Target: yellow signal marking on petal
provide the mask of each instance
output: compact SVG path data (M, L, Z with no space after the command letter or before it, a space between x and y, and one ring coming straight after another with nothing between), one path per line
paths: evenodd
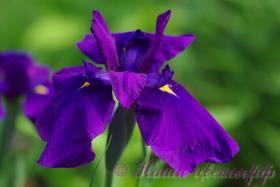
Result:
M88 82L86 82L79 88L82 89L86 87L90 86L90 83Z
M43 85L38 85L34 88L34 92L38 94L45 95L49 93L49 89L45 86Z
M169 84L167 84L159 88L161 91L166 92L175 96L177 96L170 87L173 87Z

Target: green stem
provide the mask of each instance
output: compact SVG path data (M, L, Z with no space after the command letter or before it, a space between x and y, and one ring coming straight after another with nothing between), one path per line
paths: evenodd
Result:
M111 187L112 185L113 175L113 171L112 170L108 170L107 168L106 173L105 187Z
M141 138L142 149L143 155L143 159L147 158L146 157L147 151L147 147L143 139Z
M144 154L143 161L144 164L149 164L151 156L151 150L147 148L147 146L145 144L143 138L142 140L142 145L144 153L142 154ZM146 186L146 182L145 177L143 172L141 170L141 172L137 179L136 183L136 187L145 186Z
M141 139L141 143L143 158L143 163L146 159L147 151L147 147L142 137ZM139 187L140 187L142 175L142 170L141 172L137 178L136 181L136 185L134 186Z
M93 187L94 182L95 178L98 168L98 167L100 164L102 160L102 159L104 156L111 142L112 137L111 135L108 139L108 142L106 147L102 155L98 161L95 168L94 168L90 181L89 187Z
M3 128L1 132L0 153L0 168L1 168L6 155L9 150L9 149L11 142L15 129L16 124L15 124L18 113L19 108L19 104L18 100L13 100L15 101L7 102L7 109L6 116L3 123Z
M23 158L19 156L19 157L16 158L14 169L14 173L12 177L11 176L12 185L10 186L15 187L22 187L26 185L24 185L25 181L25 167L24 158Z

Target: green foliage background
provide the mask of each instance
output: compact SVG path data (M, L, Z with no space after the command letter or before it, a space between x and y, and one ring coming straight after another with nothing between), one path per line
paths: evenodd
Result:
M80 1L68 0L0 0L0 50L17 49L30 52L37 62L48 65L55 71L65 66L78 65L85 56L76 48L75 43L81 39L85 33L89 32L91 20L91 10L96 9L102 10L112 32L122 32L139 28L145 31L154 32L156 16L167 9L171 9L173 13L166 34L194 33L198 38L188 50L169 63L176 72L175 79L187 88L217 119L224 127L240 144L240 153L228 164L220 167L227 168L242 168L249 169L254 163L264 168L269 162L273 164L275 172L274 178L268 180L265 186L275 187L280 184L279 174L280 158L280 131L279 127L280 117L279 113L280 97L280 0L133 0L84 0ZM36 162L43 148L44 144L39 138L33 126L28 120L21 116L17 125L17 130L10 155L10 159L0 177L0 187L12 186L23 187L86 187L96 161L89 165L73 169L48 169L37 166ZM150 186L155 187L184 186L199 187L247 186L242 179L227 179L212 177L201 179L191 176L184 179L175 178L147 179ZM136 128L133 136L120 162L130 165L128 175L120 177L114 176L114 186L135 186L136 179L133 175L142 156L139 130ZM94 146L98 160L105 148L106 133L95 140ZM103 186L104 164L102 163L99 168L95 182L95 186ZM255 180L251 186L261 186L259 180Z

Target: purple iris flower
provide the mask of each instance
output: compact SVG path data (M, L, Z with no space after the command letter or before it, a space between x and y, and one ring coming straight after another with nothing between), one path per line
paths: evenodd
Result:
M28 54L12 51L6 52L0 52L0 78L1 108L0 113L4 118L5 114L5 110L3 104L3 98L7 100L7 102L13 102L17 100L22 96L25 96L23 107L25 115L32 120L35 120L36 116L41 112L46 105L49 100L52 93L50 78L50 72L49 68L33 63L32 58Z
M55 89L53 100L39 118L37 125L40 137L48 143L38 163L47 167L73 167L90 162L94 157L91 145L91 141L105 130L113 115L114 103L112 90L122 106L127 109L135 108L136 118L143 138L146 144L150 146L154 153L176 170L178 175L184 176L193 171L200 164L204 162L224 163L232 159L239 149L238 145L210 114L205 108L201 105L179 84L172 79L174 73L167 64L160 73L161 66L167 61L173 58L191 44L195 37L190 34L178 36L164 36L164 31L171 13L169 10L158 17L155 34L143 32L139 30L123 33L111 34L100 12L93 11L92 34L86 35L84 39L78 43L78 47L97 64L105 64L107 71L98 68L91 63L85 62L83 66L71 67L63 69L54 75L53 82Z

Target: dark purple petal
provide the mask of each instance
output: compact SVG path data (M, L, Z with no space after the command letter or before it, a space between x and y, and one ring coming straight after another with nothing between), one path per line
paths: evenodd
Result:
M46 83L42 84L39 84L34 87L27 95L24 102L23 107L24 113L26 117L33 121L36 121L37 116L44 110L51 100L53 93L53 89L50 83Z
M67 94L63 93L63 89L65 89L65 86L69 84L69 82L75 78L80 78L84 73L85 75L85 70L83 66L77 66L73 67L70 67L64 68L53 75L53 82L54 90L56 90L57 91L55 95L52 99L48 106L42 111L44 113L39 116L37 122L36 120L36 125L38 132L40 136L43 140L47 141L52 132L53 128L55 124L55 114L54 109L55 111L55 106L52 106L52 104L57 104L52 101L56 98L60 99L65 98L64 95L67 96ZM69 89L72 87L69 85ZM32 99L34 98L29 98Z
M174 74L174 71L171 70L169 65L167 64L163 69L161 74L157 73L148 73L147 81L146 86L146 87L150 87L155 88L153 87L158 87L158 88L163 86L171 81Z
M90 62L89 62L85 60L83 60L83 66L85 70L87 76L90 77L94 77L96 73L102 70L103 69L96 66Z
M39 161L38 161L40 165L48 167L75 167L79 165L87 163L95 158L91 146L91 141L93 139L104 131L109 121L111 120L114 107L114 101L112 97L112 91L110 86L103 85L95 85L94 81L85 82L84 77L80 74L66 79L62 76L63 81L57 81L63 84L57 86L54 97L48 106L41 114L37 120L37 128L43 140L47 141L47 144L43 153Z
M112 34L115 39L116 43L116 47L119 59L120 59L124 51L124 49L127 45L129 42L133 37L135 33L135 31L129 31L131 32L118 33L114 33Z
M94 36L97 42L97 44L100 48L105 59L105 63L107 64L109 70L118 70L119 66L118 56L117 54L115 40L113 36L111 35L109 30L104 19L99 11L94 11L93 14L93 18L92 25L91 29Z
M30 80L28 74L28 70L31 65L32 67L32 60L30 56L24 53L19 53L11 51L12 52L6 52L0 53L0 68L1 90L5 93L3 93L8 99L12 99L22 94L24 94L28 92L30 84Z
M162 64L167 61L175 57L180 53L184 51L195 39L195 36L191 34L185 34L187 35L177 36L164 36L161 41L161 43L158 50L153 58L152 62L153 60L152 66L150 71L154 72L158 72Z
M37 85L39 84L46 83L46 82L49 83L51 79L51 71L49 67L44 66L36 64L30 66L27 71L30 82L30 88L32 88Z
M162 76L167 80L172 80L173 74L174 76L174 71L171 70L169 65L168 64L163 68L162 72Z
M129 49L126 51L121 59L122 69L128 71L138 71L139 68L142 63L144 54L140 48L135 47L130 49Z
M71 78L75 76L79 76L86 73L84 67L82 66L76 66L72 67L66 67L57 72L53 75L53 82L55 87L60 85L64 85L64 82L69 80Z
M26 96L23 107L24 111L24 113L27 117L33 121L35 121L36 117L42 112L47 105L51 98L53 91L50 79L51 75L51 72L49 68L41 65L34 64L28 68L27 73L30 81L29 90Z
M141 71L142 66L144 58L146 53L149 49L150 47L151 39L144 36L146 34L139 30L138 30L136 31L135 31L133 36L127 44L123 47L123 51L121 55L120 60L121 70L123 70L137 72Z
M169 10L167 10L167 11L158 16L156 26L156 34L159 35L163 35L165 29L169 20L171 15L171 11Z
M136 108L136 116L141 132L146 144L150 145L155 154L175 169L178 175L184 176L193 171L200 164L204 162L213 162L224 163L232 159L239 150L238 145L202 105L199 104L182 86L172 80L170 83L160 88L145 88L137 101Z
M78 42L77 45L80 50L91 59L96 63L100 64L104 64L106 61L106 60L100 49L96 40L92 34L87 34L82 41Z
M145 55L143 62L143 71L146 72L148 71L151 66L151 61L152 63L153 58L159 49L160 44L164 33L165 28L169 20L171 13L171 11L169 10L165 12L158 16L157 21L156 27L156 31L155 35L153 39L153 43L148 51Z
M130 72L126 71L122 72L115 72L111 71L110 73L110 77L113 90L116 97L124 108L130 108L130 106L134 103L135 99L139 96L146 83L147 76L145 74L139 73Z
M192 34L186 34L178 36L165 35L161 37L161 41L159 42L159 46L155 46L154 41L152 46L149 47L154 47L154 53L151 53L151 49L148 51L151 55L149 59L147 61L147 55L149 55L147 52L146 56L146 60L145 58L147 65L147 71L151 72L155 72L157 73L160 69L160 68L165 62L170 60L174 58L182 52L188 47L189 47L194 40L195 40L195 36ZM148 40L154 40L155 42L156 34L149 33L145 32L144 37ZM128 32L131 33L133 32Z
M2 71L3 71L0 67L0 92L1 93L3 94L4 93L7 91L7 86L6 81L2 78L1 77L3 74L3 72L1 72Z
M83 75L83 76L87 75L87 72L85 70L85 66L74 66L72 67L67 67L57 72L53 75L53 83L55 88L59 87L59 85L63 85L64 83L64 81L66 81L70 78L75 76L79 76ZM109 85L110 83L110 81L109 74L101 69L95 66L91 63L87 62L91 67L95 78L99 79L100 80L105 84Z
M96 40L92 34L87 34L82 40L77 43L77 46L82 52L96 63L100 64L104 64L106 61L106 60L100 49ZM132 32L118 33L112 33L112 35L115 39L116 47L119 59L121 57L124 48L131 39L135 32L136 31L130 31Z

